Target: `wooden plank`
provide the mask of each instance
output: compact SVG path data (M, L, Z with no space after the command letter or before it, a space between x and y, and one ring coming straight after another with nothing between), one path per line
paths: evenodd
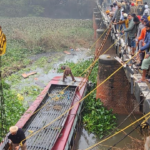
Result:
M21 75L25 78L26 78L37 73L38 72L32 72L30 73L25 73Z
M64 53L70 55L71 53L67 51L64 51Z

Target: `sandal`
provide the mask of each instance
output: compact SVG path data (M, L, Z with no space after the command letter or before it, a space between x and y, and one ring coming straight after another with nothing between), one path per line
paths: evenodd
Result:
M150 79L146 79L149 83L150 83Z
M137 63L136 60L132 59L132 64L133 64Z

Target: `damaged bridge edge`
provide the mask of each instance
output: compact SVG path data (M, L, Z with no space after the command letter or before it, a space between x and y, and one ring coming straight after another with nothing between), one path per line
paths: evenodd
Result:
M137 67L133 64L132 63L132 59L127 65L123 67L128 80L130 82L131 86L131 94L134 94L136 98L136 100L139 105L139 111L143 113L144 114L148 114L146 113L150 112L150 90L147 84L143 82L144 83L139 83L135 82L138 81L142 77L140 73L138 72ZM128 54L129 50L127 49L123 38L119 37L114 28L114 26L112 26L110 36L112 43L116 42L114 46L115 47L116 55L120 57L123 63L131 59L131 55ZM98 28L96 31L98 35L101 30L105 28L108 28L110 23L110 19L109 16L106 15L102 8L102 5L101 5L98 0L96 3L97 4L95 9L94 7L94 11L93 14ZM150 124L150 118L147 122Z

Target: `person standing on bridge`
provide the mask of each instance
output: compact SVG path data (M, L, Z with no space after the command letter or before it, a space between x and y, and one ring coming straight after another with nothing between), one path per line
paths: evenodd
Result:
M133 14L137 14L137 8L136 4L132 2L131 4L130 13Z
M141 80L137 81L139 82L137 83L146 81L146 71L148 70L150 63L150 54L149 50L150 46L150 23L149 21L146 25L146 33L145 42L144 46L140 48L139 52L141 53L142 51L146 51L146 54L144 59L142 63L141 70L142 68L143 72Z
M125 3L125 11L124 9L125 13L129 13L130 11L130 7L128 2L126 0Z
M145 5L147 5L147 2L144 2L144 5L142 6L141 15L143 14L145 9Z
M147 18L144 16L141 18L143 19L143 23L144 27L141 31L141 33L137 40L135 41L137 41L138 49L140 49L143 45L144 47L144 42L146 34L146 25L148 22ZM145 54L144 52L140 53L139 52L140 60L139 64L137 64L137 66L141 66L142 62L144 58ZM140 44L139 45L139 43L140 43Z
M19 150L20 147L19 144L20 143L22 142L23 146L21 146L21 150L27 150L27 148L25 147L27 147L25 142L27 141L23 139L25 139L26 138L24 133L22 129L17 127L18 126L13 126L9 128L10 134L8 135L8 139L11 140L12 144L12 150Z
M129 24L128 28L124 29L124 31L122 31L122 33L127 32L128 32L128 46L131 47L131 55L135 55L134 54L136 47L135 38L136 36L139 23L139 19L137 17L133 18L131 14L128 14Z
M148 17L150 14L150 10L148 5L145 5L145 9L143 13L143 17L144 16Z
M118 9L116 11L112 19L112 22L117 23L120 21L121 16L121 12L122 4L119 2L117 2ZM119 30L119 24L116 24L116 30Z
M128 28L129 23L128 16L125 12L124 14L124 11L122 11L123 17L123 19L118 22L118 24L122 24L124 29ZM125 43L127 46L128 37L128 33L126 31L125 33Z

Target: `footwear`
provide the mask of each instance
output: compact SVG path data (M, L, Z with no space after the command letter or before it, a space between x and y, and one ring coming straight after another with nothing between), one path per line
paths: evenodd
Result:
M148 79L147 80L150 84L150 79Z
M145 79L144 81L140 79L141 80L135 81L138 83L142 83L147 81Z
M138 63L138 64L135 65L137 66L141 66L142 63Z
M125 49L123 52L123 54L127 54Z
M146 78L149 79L150 79L150 75L147 75Z
M132 64L135 64L136 62L136 60L132 59Z

